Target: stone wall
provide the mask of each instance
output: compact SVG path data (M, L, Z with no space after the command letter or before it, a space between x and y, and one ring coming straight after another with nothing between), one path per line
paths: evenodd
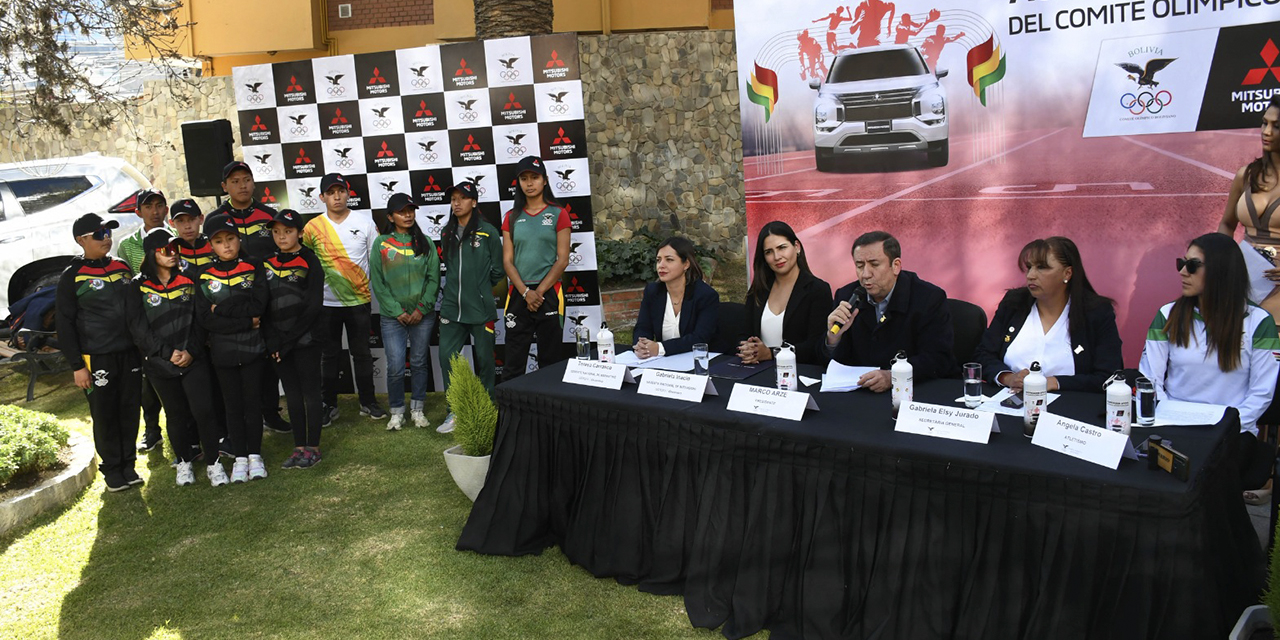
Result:
M586 107L596 235L625 241L640 227L662 235L677 232L714 249L723 257L742 258L745 221L738 83L733 31L692 31L579 37L579 43Z
M642 227L662 236L677 232L717 251L722 258L741 259L745 229L742 153L733 31L691 31L579 37L597 236L626 240ZM148 86L153 95L139 101L132 116L121 119L113 128L79 127L66 139L45 135L0 145L0 162L94 153L121 157L133 164L171 199L187 196L188 188L180 124L185 121L226 118L232 122L236 155L240 158L239 129L231 78L223 76L203 79L187 107L167 94L162 83ZM212 197L197 200L206 211L215 205Z

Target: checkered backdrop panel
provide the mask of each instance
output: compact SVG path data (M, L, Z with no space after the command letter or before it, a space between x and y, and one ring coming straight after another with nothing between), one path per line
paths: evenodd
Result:
M322 175L340 171L351 181L351 208L360 214L381 216L388 197L397 191L413 194L421 206L418 221L424 232L437 240L450 211L443 191L460 180L471 180L478 185L481 214L499 228L502 214L513 207L516 163L525 155L539 155L546 161L555 197L567 207L573 226L571 261L562 280L567 299L564 341L572 342L572 329L585 324L595 336L602 317L596 265L582 91L575 33L417 47L410 49L233 68L244 159L252 168L262 203L313 215L325 211L317 193ZM375 335L375 383L383 390L385 380L380 338ZM497 326L498 345L504 344L502 321Z

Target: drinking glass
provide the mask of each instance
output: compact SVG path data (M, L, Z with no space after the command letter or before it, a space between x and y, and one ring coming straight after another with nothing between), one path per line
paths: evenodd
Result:
M982 403L983 399L982 376L982 368L980 363L972 362L962 364L964 384L963 382L964 401L967 408L976 408Z
M1136 381L1137 410L1136 412L1138 424L1144 426L1153 426L1155 421L1156 399L1156 394L1153 382L1145 377L1139 377Z
M577 353L577 359L582 360L591 360L591 348L589 328L585 325L577 327L575 333Z
M694 362L694 373L700 375L707 375L709 368L709 348L707 343L698 343L693 345L692 350Z

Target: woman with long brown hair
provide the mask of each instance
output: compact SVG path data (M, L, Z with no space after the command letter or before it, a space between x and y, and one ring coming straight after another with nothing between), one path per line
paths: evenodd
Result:
M1280 175L1277 170L1280 165L1280 93L1272 97L1262 117L1261 132L1262 155L1238 171L1232 183L1227 204L1217 231L1232 237L1239 223L1244 225L1245 237L1240 243L1248 271L1250 299L1264 308L1275 318L1280 319L1280 296L1277 291L1280 281L1280 217L1273 216L1280 207Z
M760 230L755 248L752 269L752 280L745 304L748 336L740 343L738 353L743 362L749 364L772 359L772 348L779 348L785 342L795 347L799 363L821 363L820 351L826 330L826 318L832 307L832 295L830 285L812 274L801 243L792 228L783 221L771 221Z

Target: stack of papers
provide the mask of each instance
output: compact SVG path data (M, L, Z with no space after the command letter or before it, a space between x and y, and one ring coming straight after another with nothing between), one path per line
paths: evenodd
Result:
M625 351L617 354L615 359L617 363L626 365L630 367L643 369L650 368L672 371L691 372L694 368L694 361L692 352L659 357L654 357L643 359L638 358L634 351ZM709 360L715 359L720 353L709 353Z
M860 388L858 381L866 373L877 371L878 367L862 367L848 366L832 360L822 378L821 392L846 392Z
M1209 404L1166 399L1158 402L1156 409L1155 421L1154 426L1184 425L1214 425L1221 421L1227 407L1223 405Z
M1013 408L1002 406L1002 402L1015 394L1009 388L1003 388L988 400L980 405L977 410L991 412L999 414L1020 417L1024 417L1024 408ZM1045 411L1061 395L1056 393L1047 393L1046 396Z

